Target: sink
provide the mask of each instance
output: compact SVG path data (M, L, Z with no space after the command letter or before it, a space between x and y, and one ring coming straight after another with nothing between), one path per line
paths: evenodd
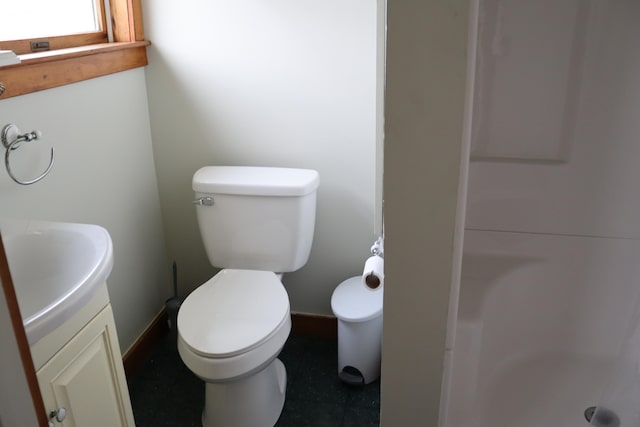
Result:
M28 341L32 345L59 326L76 313L89 301L101 284L105 282L113 267L113 252L110 234L103 228L96 225L27 220L13 220L1 219L0 228L7 255L8 262L25 328Z

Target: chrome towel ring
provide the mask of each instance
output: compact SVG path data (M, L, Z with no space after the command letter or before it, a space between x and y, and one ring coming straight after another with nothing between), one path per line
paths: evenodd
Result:
M42 133L37 130L24 134L20 134L20 131L15 124L7 124L1 131L0 138L6 150L5 155L5 166L11 179L17 183L23 185L28 185L33 184L43 179L52 169L54 162L54 147L51 148L51 157L49 165L43 173L34 179L24 181L15 177L10 166L10 155L12 151L18 149L22 142L28 142L40 139L42 137Z

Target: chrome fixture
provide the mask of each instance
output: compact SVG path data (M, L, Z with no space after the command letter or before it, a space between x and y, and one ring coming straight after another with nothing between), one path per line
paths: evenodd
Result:
M384 241L383 236L380 236L374 243L371 248L371 254L374 255L380 256L380 257L384 258Z
M214 202L213 198L211 197L202 197L192 201L194 202L191 203L201 206L213 206Z
M37 130L23 134L20 134L19 128L13 124L8 124L1 130L0 138L6 150L5 155L5 166L10 177L17 183L23 185L28 185L33 184L41 180L49 173L53 166L54 162L54 147L51 148L51 156L49 165L43 173L34 179L24 181L15 177L10 166L10 156L11 152L19 148L22 142L28 142L40 139L42 137L42 133Z
M58 409L50 411L49 416L49 420L54 420L58 422L62 422L65 420L66 416L66 408L62 407Z

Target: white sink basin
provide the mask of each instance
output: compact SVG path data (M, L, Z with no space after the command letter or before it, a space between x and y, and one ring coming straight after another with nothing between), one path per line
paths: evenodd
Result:
M11 273L28 340L31 345L61 325L87 303L101 284L105 282L111 271L113 264L113 252L111 238L104 228L94 225L50 222L27 220L4 220L0 220L0 227Z

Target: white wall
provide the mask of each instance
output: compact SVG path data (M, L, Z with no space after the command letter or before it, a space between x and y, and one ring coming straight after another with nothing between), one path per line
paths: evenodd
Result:
M209 278L213 272L202 247L192 204L191 177L199 167L207 165L255 165L312 168L320 173L315 239L308 264L296 273L287 274L284 279L294 311L330 314L330 297L334 288L344 279L360 273L374 239L374 200L376 124L376 2L363 0L344 2L333 0L321 2L282 0L266 2L251 0L229 1L208 1L188 0L180 2L147 2L143 5L146 37L153 42L149 50L150 65L146 73L154 149L169 256L178 262L181 293L188 292Z
M125 351L160 310L170 291L168 280L169 267L165 255L158 191L154 167L143 69L136 69L96 79L0 101L1 125L15 122L24 132L39 129L43 134L42 140L12 153L16 174L26 178L37 175L46 165L51 144L56 148L56 162L50 174L42 181L30 186L21 186L13 182L2 168L0 172L0 216L98 224L106 228L113 239L115 264L108 283L121 349Z
M412 2L390 1L388 5L387 85L386 90L384 183L385 205L385 277L381 417L381 426L438 426L443 372L450 363L450 352L446 351L446 333L450 291L457 283L462 223L459 210L463 207L457 194L464 194L464 182L460 182L467 164L463 130L464 126L465 89L467 81L467 45L470 5L468 0L442 2Z

